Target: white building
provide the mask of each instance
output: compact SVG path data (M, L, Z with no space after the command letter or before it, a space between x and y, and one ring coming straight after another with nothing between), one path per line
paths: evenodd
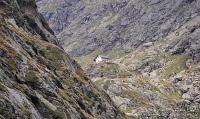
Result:
M105 62L110 62L110 58L107 56L100 55L96 56L94 60L96 63Z

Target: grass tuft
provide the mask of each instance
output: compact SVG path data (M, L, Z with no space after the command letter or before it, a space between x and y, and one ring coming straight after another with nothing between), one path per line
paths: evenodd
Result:
M191 57L184 55L180 55L178 56L174 56L174 58L171 62L170 64L165 67L164 71L162 71L161 76L161 78L166 79L168 79L172 76L180 72L186 68L186 61ZM171 59L171 57L167 58L170 59Z

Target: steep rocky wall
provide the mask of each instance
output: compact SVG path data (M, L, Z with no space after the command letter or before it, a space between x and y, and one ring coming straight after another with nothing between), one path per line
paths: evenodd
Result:
M63 45L66 51L67 51L73 56L78 56L85 55L94 51L100 48L104 51L108 51L114 48L119 48L127 50L139 47L143 44L149 42L153 42L164 38L181 27L182 26L199 15L200 11L200 2L197 0L105 0L59 0L55 2L54 0L51 1L47 0L39 0L38 4L40 7L40 13L44 14L50 25L57 34L59 38L63 41Z
M5 119L7 118L12 119L16 118L25 119L31 118L32 119L40 119L44 118L53 119L66 119L64 118L72 119L97 118L101 119L118 118L124 118L122 113L115 106L107 95L102 91L95 87L88 78L84 75L83 71L77 63L67 55L59 45L55 37L53 32L49 27L42 16L37 12L36 5L34 0L0 0L0 111L0 118Z

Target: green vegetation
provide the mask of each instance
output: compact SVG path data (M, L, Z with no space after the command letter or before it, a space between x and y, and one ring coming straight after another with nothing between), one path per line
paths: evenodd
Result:
M173 99L177 100L181 99L181 95L177 92L172 92L169 94L169 98L170 97Z
M94 94L89 94L89 95L81 93L83 92L77 91L76 91L76 93L80 98L81 96L81 99L84 106L84 103L88 103L86 104L91 106L93 103L92 97L94 97L92 95ZM90 97L91 97L91 98L90 99ZM86 106L86 105L85 104L85 106Z
M34 88L38 86L40 83L42 79L41 77L40 79L40 75L39 72L31 70L29 71L25 74L25 78L26 84L27 84Z
M18 83L19 84L13 86L16 88L16 89L25 91L27 89L27 85Z
M74 81L69 79L64 79L66 80L63 80L65 85L70 86L72 86L74 83Z
M65 92L59 92L59 96L60 94L62 98L67 101L70 102L72 101L72 98L69 96L70 95Z
M141 94L137 91L128 90L123 93L127 95L129 99L133 99L138 101L141 102L142 105L145 106L149 106L149 101L142 96L142 94Z
M79 77L80 79L84 80L88 80L88 79L85 75L84 71L82 69L78 69L77 68L76 73Z
M158 87L154 86L153 87L151 90L151 91L157 93L155 92L161 93L160 89Z
M191 57L184 55L180 55L178 56L174 56L174 58L168 66L166 66L164 70L161 74L161 78L168 79L172 76L175 75L175 74L180 72L186 68L186 61ZM172 56L167 58L169 59L167 60L171 60Z
M126 107L126 109L122 109L121 111L125 113L132 113L133 109L132 107Z
M65 119L65 116L63 112L59 111L52 111L53 118L56 119Z
M53 46L48 46L46 47L48 48L44 49L41 50L41 54L46 58L54 62L56 62L60 60L63 60L63 54L62 50L57 47Z
M37 80L39 77L38 76L38 72L31 70L26 73L26 78L31 81Z
M26 116L30 117L32 113L26 109L24 108L20 109L23 111Z
M103 52L99 49L96 50L89 54L84 56L79 57L75 57L75 60L83 67L85 67L93 63L95 61L93 61L96 56L102 54ZM115 48L105 53L106 54L112 58L110 59L116 60L114 59L118 59L126 55L126 52L124 50L117 48Z
M11 70L15 70L16 72L17 68L17 62L16 64L15 60L11 59L7 59L7 61L8 65L13 69Z
M88 95L83 95L83 99L85 102L86 100L88 105L92 105L93 103L92 99L87 96Z
M123 50L118 48L113 48L112 50L107 53L112 59L118 59L125 56L126 54L127 53Z
M128 78L132 76L132 73L129 71L120 70L118 76L120 78Z
M119 67L118 64L110 63L106 65L101 68L101 72L105 73L114 72L116 73L120 71L118 71Z
M75 60L83 67L89 66L88 65L93 63L94 58L98 55L102 53L102 51L98 49L89 54L84 56L79 57L75 57Z
M195 110L191 112L190 112L194 117L198 117L199 119L200 115L200 109L196 109L198 110Z
M177 101L181 100L181 95L177 92L171 92L169 93L162 93L162 94L168 101L169 102L173 105L177 104Z
M167 61L171 61L173 60L178 56L174 55L170 54L172 53L169 53L165 54L165 60Z
M59 61L62 61L64 56L64 55L62 50L55 46L51 46L49 45L47 46L41 50L40 51L41 55L50 61L51 65L56 69L61 69L63 64Z
M100 79L100 80L95 81L95 83L97 86L101 86L99 85L104 84L104 79Z

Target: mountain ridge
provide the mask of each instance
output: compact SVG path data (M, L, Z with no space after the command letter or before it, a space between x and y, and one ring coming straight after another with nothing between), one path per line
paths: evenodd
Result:
M117 48L127 51L131 50L140 46L145 43L157 41L168 36L171 33L178 29L183 25L194 18L199 15L199 1L191 0L175 0L171 1L167 0L151 0L147 1L135 0L127 0L101 1L95 0L87 2L81 0L73 1L69 0L65 1L61 0L55 5L53 10L51 10L51 6L48 10L48 6L50 6L55 2L53 1L50 2L46 0L38 1L39 10L45 17L50 24L50 25L56 33L58 38L62 41L64 49L72 56L81 56L86 55L100 49L104 52Z

